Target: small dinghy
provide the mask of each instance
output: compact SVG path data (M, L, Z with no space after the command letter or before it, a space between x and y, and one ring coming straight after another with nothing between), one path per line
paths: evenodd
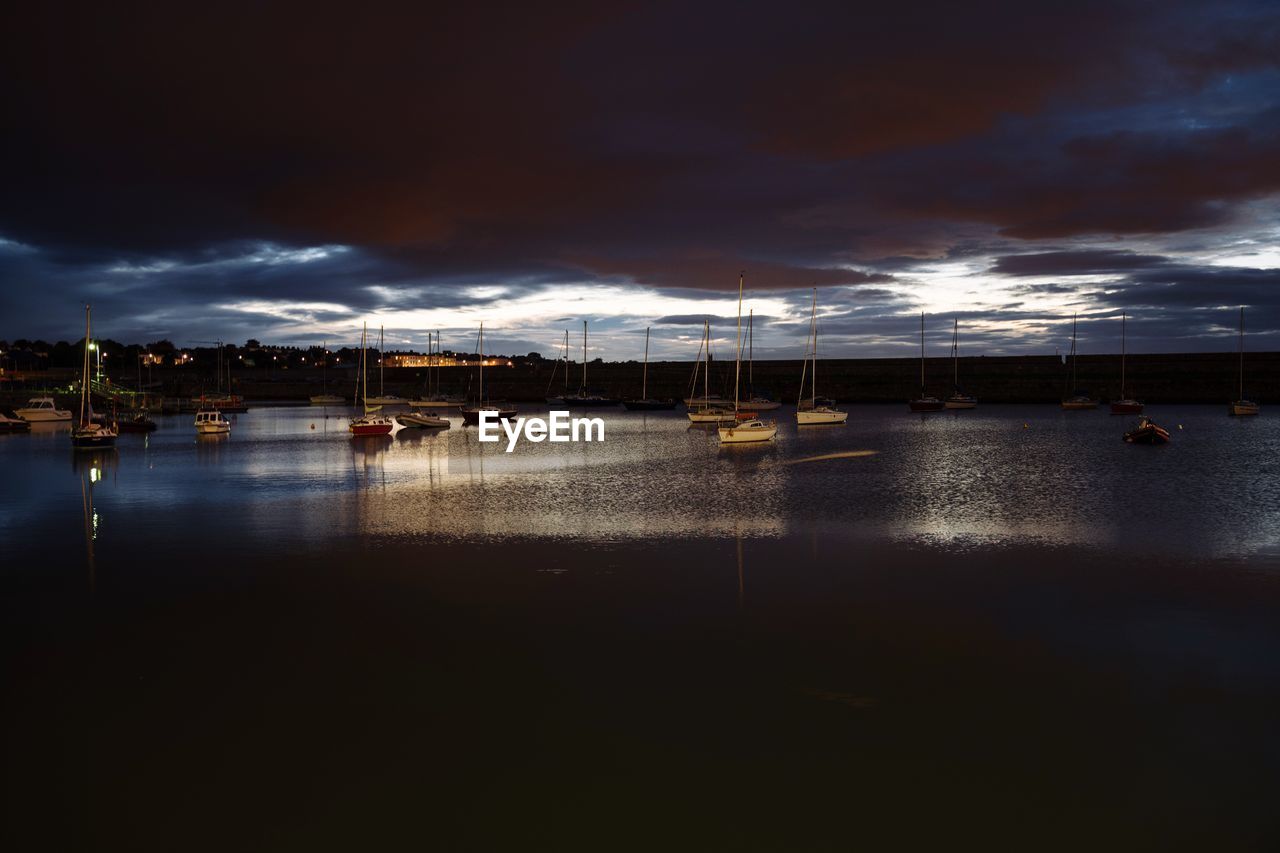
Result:
M1164 444L1170 442L1170 435L1168 431L1154 423L1149 417L1142 417L1138 426L1124 434L1124 441L1129 443L1150 444Z

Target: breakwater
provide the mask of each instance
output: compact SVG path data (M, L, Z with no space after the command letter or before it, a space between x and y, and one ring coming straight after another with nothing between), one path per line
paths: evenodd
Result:
M1127 365L1127 393L1148 403L1224 403L1237 397L1237 355L1233 353L1129 354ZM959 360L959 384L965 391L991 403L1054 403L1070 390L1069 367L1058 356L974 356ZM901 403L920 391L920 360L894 357L890 359L834 359L818 361L818 393L845 402ZM537 361L485 369L486 397L522 402L536 401L565 391L563 362ZM304 400L322 392L322 373L317 369L263 370L232 371L234 391L249 400ZM1120 360L1118 355L1080 356L1075 386L1104 401L1120 397ZM757 361L749 373L756 390L777 399L794 402L799 390L801 364L799 360ZM1245 394L1264 404L1280 402L1280 352L1258 352L1245 355ZM604 362L588 364L589 385L606 395L630 398L640 396L642 365L638 362ZM26 374L0 389L4 405L13 405L44 388L68 403L75 377L53 370ZM168 397L189 397L215 393L215 381L194 367L155 369L153 390ZM663 361L648 364L649 396L682 398L689 394L693 362ZM384 392L410 398L424 394L428 383L426 368L386 368ZM446 394L474 397L479 387L476 369L441 369L439 389ZM925 360L926 391L942 397L952 392L953 364L948 357ZM717 360L711 364L710 393L732 396L734 363ZM355 391L355 369L330 369L326 376L328 392L351 398ZM570 361L568 389L575 393L581 382L582 364ZM133 388L130 376L117 378L120 387ZM746 392L748 368L743 365L743 387ZM371 377L371 391L377 391L377 379Z

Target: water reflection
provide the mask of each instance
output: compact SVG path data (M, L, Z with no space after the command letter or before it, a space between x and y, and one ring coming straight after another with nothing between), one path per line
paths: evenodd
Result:
M128 536L184 538L196 513L210 536L225 535L269 548L339 536L466 540L523 537L608 541L650 538L775 538L797 529L829 530L869 540L918 542L958 551L1019 543L1098 546L1139 554L1172 552L1247 554L1280 552L1280 424L1259 420L1242 426L1211 407L1184 409L1161 418L1184 426L1175 443L1157 453L1119 441L1120 427L1106 417L1064 418L1052 407L991 407L959 417L914 418L893 407L853 407L846 427L797 429L784 409L778 439L761 446L723 447L711 430L691 429L682 414L605 413L607 441L575 444L521 443L509 454L505 442L483 443L455 417L452 430L351 439L343 417L322 417L312 409L261 408L240 416L233 436L194 437L188 416L160 417L156 433L122 438L115 455L131 475L108 495L111 503L130 511L113 515L113 524L135 527ZM58 480L48 466L65 464L69 453L62 429L0 443L0 464L18 487L0 495L0 530L39 529L57 519ZM76 454L78 474L92 455Z

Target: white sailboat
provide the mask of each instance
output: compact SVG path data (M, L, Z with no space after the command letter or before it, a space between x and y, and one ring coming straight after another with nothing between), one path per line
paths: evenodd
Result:
M312 405L339 405L344 403L344 399L340 396L327 393L327 361L329 353L327 349L327 340L322 343L322 395L314 395L309 398Z
M797 425L845 424L849 413L827 406L817 405L816 385L817 343L816 308L816 288L814 288L810 330L806 345L806 349L796 413ZM811 395L807 408L803 404L806 373L811 359L813 368L809 375Z
M925 316L922 311L920 326L920 346L921 352L920 385L920 392L919 396L909 401L909 410L913 412L929 412L940 411L944 409L944 402L933 396L928 394L926 389L925 372Z
M86 329L81 387L81 399L78 425L71 430L71 440L73 448L88 450L113 447L118 434L118 428L113 420L95 421L91 399L89 349L91 339L90 306L86 305Z
M1121 370L1120 399L1113 401L1110 405L1111 414L1118 415L1142 414L1145 405L1141 402L1130 398L1126 395L1126 323L1127 317L1126 312L1122 312L1122 347Z
M696 390L696 382L700 366L704 380L704 393L701 398L693 397L687 398L685 402L689 408L687 415L692 424L709 424L732 423L736 421L734 411L726 407L718 396L713 398L709 392L710 340L709 321L704 320L704 332L691 384L691 390Z
M759 442L771 440L776 436L777 426L775 421L764 421L754 417L729 426L722 426L717 430L722 444ZM743 293L743 277L740 273L738 317L735 367L734 418L736 422L741 411L739 396L742 341L741 312Z
M1238 398L1229 405L1229 414L1233 416L1245 416L1258 415L1261 411L1258 403L1245 399L1243 389L1243 365L1244 343L1244 309L1242 306L1240 310L1239 333L1239 385Z
M944 405L946 409L955 410L974 409L978 405L976 397L963 393L958 382L958 318L953 319L953 340L952 345L953 367L953 394L947 398Z

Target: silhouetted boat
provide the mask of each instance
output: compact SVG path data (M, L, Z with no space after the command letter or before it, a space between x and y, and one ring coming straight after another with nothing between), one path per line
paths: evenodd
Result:
M927 394L925 384L925 345L924 330L925 316L922 311L920 323L921 366L920 373L920 395L916 398L909 401L909 409L913 412L929 412L940 411L944 409L944 402L936 397Z
M1259 404L1245 399L1243 389L1244 317L1244 309L1242 306L1240 310L1239 333L1239 384L1238 399L1230 403L1229 414L1235 416L1246 416L1257 415L1261 412Z
M754 387L753 372L754 359L753 354L753 309L749 312L748 335L748 351L749 355L748 366L748 398L745 404L746 407L756 412L763 411L773 411L780 408L781 403L764 394L757 393Z
M81 396L79 416L79 424L71 430L70 438L73 448L80 450L88 450L113 447L119 432L112 419L95 420L91 398L89 348L91 339L90 306L86 305L86 329L81 387Z
M673 399L663 399L663 400L648 398L647 393L647 362L649 347L650 329L646 327L646 337L644 363L642 378L642 395L641 399L624 400L623 404L628 410L639 411L666 410L674 409L677 402Z
M472 406L463 406L460 411L464 424L473 425L478 425L482 412L494 412L499 419L509 418L515 415L517 410L513 407L498 405L493 401L485 401L484 397L483 372L484 361L483 322L479 329L477 344L480 355L479 374L479 393L476 404Z
M1113 415L1122 415L1141 414L1144 409L1144 403L1130 398L1126 394L1126 318L1126 314L1122 311L1122 347L1120 399L1110 403L1110 410Z
M713 397L709 394L709 351L710 345L709 322L704 319L704 333L690 386L691 391L696 390L696 381L699 369L703 370L704 382L704 394L702 398L689 397L684 401L688 407L687 417L693 425L716 425L722 423L736 423L736 418L733 409L726 406L724 401L719 396Z
M1137 427L1123 434L1124 441L1129 443L1152 444L1163 444L1170 442L1170 435L1168 431L1154 423L1149 417L1143 415Z
M607 396L597 391L588 388L587 381L587 321L583 320L583 369L582 384L577 394L564 396L562 401L564 405L579 407L607 407L616 406L621 402L620 398Z
M1073 315L1073 331L1071 347L1069 358L1071 365L1071 384L1073 388L1071 395L1064 398L1061 403L1061 408L1065 410L1084 410L1097 409L1098 401L1083 391L1076 387L1077 383L1077 322L1076 315Z
M953 394L945 400L945 408L951 410L975 409L978 401L975 397L963 393L958 382L958 318L953 318L953 340L952 345L953 367Z
M0 433L30 432L31 424L27 421L19 417L11 409L0 410Z
M119 432L140 433L153 431L157 429L157 425L155 421L148 416L145 412L139 412L125 418L117 421L117 427Z

